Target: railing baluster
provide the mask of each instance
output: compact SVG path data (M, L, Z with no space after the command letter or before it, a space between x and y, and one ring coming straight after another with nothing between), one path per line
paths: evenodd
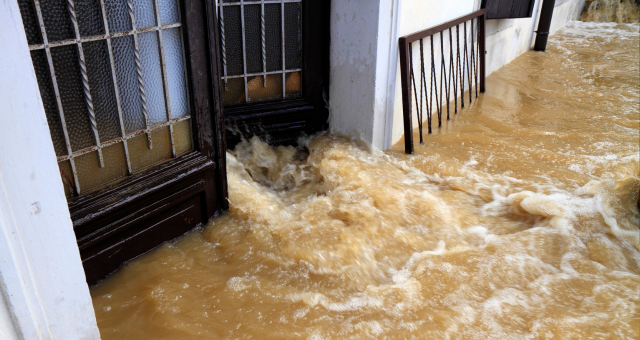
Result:
M441 96L442 100L445 100L445 96L443 96L443 85L446 89L445 93L446 95L447 116L447 120L450 120L449 113L449 99L448 82L446 74L446 63L444 55L444 37L443 32L440 32L441 57L441 81L440 85L441 89ZM444 85L443 82L443 77L444 79Z
M434 49L433 36L432 34L430 38L431 42L431 68L432 78L431 76L432 81L431 88L435 88L435 95L436 99L435 99L437 107L436 106L438 118L438 127L441 127L441 99L438 95L438 89L437 76L435 66Z
M412 44L409 44L409 66L410 72L411 82L416 100L416 111L418 118L418 124L420 136L421 144L422 142L422 117L421 106L422 92L420 92L420 102L418 99L416 82L415 81L413 66L413 61L412 63L413 57ZM421 85L420 91L422 91L422 83Z
M449 47L450 53L449 76L449 84L447 87L447 94L449 95L451 84L453 84L454 98L454 114L457 114L457 93L455 85L456 84L455 77L455 70L453 48L452 39L452 35L451 26L449 29Z

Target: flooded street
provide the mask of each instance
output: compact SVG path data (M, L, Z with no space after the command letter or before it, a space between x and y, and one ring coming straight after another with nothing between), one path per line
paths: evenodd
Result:
M640 254L638 193L640 187L639 24L573 22L551 37L546 53L528 52L487 77L487 93L432 133L413 155L405 155L402 139L390 150L380 151L353 137L326 134L304 139L305 148L281 147L273 148L255 139L242 143L227 155L230 211L206 225L131 262L91 290L102 339L636 339L640 334Z

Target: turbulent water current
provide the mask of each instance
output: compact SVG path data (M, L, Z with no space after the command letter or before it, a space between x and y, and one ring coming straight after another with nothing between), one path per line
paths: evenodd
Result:
M630 339L640 337L640 257L638 199L640 170L639 165L639 25L573 22L552 37L546 53L528 52L487 77L487 93L427 136L414 155L404 155L402 142L383 152L350 135L322 134L301 140L301 147L271 147L255 139L243 142L227 155L230 211L206 225L131 262L91 290L102 339Z

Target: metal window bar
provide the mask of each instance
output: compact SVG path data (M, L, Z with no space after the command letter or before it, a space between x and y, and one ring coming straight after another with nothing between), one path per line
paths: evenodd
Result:
M240 1L241 27L242 45L243 57L242 55L243 61L243 74L247 74L246 59L246 48L245 35L246 37L245 31L244 8L244 1L242 0ZM244 85L245 101L250 103L250 99L248 95L248 85L247 76L243 77Z
M136 28L133 0L127 0L127 6L132 26L131 30L120 32L110 33L105 4L105 0L100 0L105 34L84 37L80 36L75 9L75 4L73 0L67 0L67 6L73 26L75 38L52 42L48 41L41 7L40 0L34 0L38 22L43 40L43 44L34 44L29 46L29 50L45 50L61 123L67 151L67 155L57 157L57 163L69 161L72 173L73 181L69 179L65 173L61 172L64 181L72 190L73 194L77 195L81 194L81 189L74 159L90 152L97 151L100 167L104 167L104 160L102 156L102 149L117 143L123 143L128 176L133 174L127 141L143 134L147 136L148 148L153 148L150 134L154 131L169 127L172 157L176 156L173 134L173 125L192 118L188 115L172 119L171 112L163 43L161 31L182 26L180 22L163 25L160 24L160 16L158 6L158 0L154 0L156 25L141 29ZM51 52L52 48L77 44L79 55L79 61L85 101L90 117L90 122L96 145L85 148L74 152L71 147L70 138L66 122ZM110 68L114 89L120 130L122 137L115 138L107 141L100 141L97 126L82 43L106 40L109 57ZM122 105L115 67L115 59L112 47L112 39L127 36L133 36L134 42L134 56L135 60L138 86L142 103L141 108L145 122L145 128L127 134L124 125ZM150 127L148 116L138 41L138 33L157 32L159 40L159 44L164 91L167 111L167 121ZM183 65L186 65L184 50L184 42L182 38Z
M223 2L223 0L218 0L217 4L218 8L218 17L220 33L223 74L221 78L224 83L224 90L228 91L228 79L243 78L244 86L245 100L247 103L251 102L248 91L248 78L259 76L263 77L263 87L267 88L267 76L280 74L282 78L282 99L286 98L286 73L302 72L302 68L290 69L286 69L286 53L285 30L285 4L294 3L301 3L303 0L281 0L267 1L263 0L255 1ZM229 6L241 6L241 12L242 49L243 59L243 74L237 75L228 75L227 64L227 53L226 48L227 44L225 30L224 12L223 8ZM261 9L261 16L260 20L261 30L261 46L262 72L252 73L247 73L246 56L246 37L245 32L244 9L246 5L260 5ZM265 15L265 4L280 4L281 26L281 39L282 69L277 71L267 71L266 38Z
M118 113L118 119L121 135L125 137L126 133L124 123L120 93L118 86L115 64L115 59L111 42L111 39L107 38L106 40L113 83L116 101L116 105ZM128 176L133 174L130 158L127 141L123 139L123 147L125 156L125 160ZM100 6L101 6L103 22L105 30L105 34L108 38L110 34L110 30L107 17L105 4L105 0L100 0Z
M96 115L94 109L93 100L91 95L86 63L82 43L78 43L77 47L79 55L79 61L81 73L83 89L83 92L89 114L90 124L96 145L100 145L100 140L97 125ZM75 8L75 4L73 0L68 0L67 5L74 30L76 40L80 39L80 35ZM98 148L97 153L100 167L104 167L104 162L101 148Z
M229 90L228 89L227 67L226 56L226 44L225 35L224 16L224 12L223 8L219 8L218 12L219 14L219 25L221 37L221 48L223 67L223 75L222 79L224 80L225 91ZM222 2L217 5L222 6Z
M479 92L485 93L485 10L482 9L434 27L401 37L399 41L399 48L404 124L405 152L409 154L413 154L413 133L412 110L415 99L420 139L423 144L423 119L424 113L423 96L427 110L426 114L429 134L431 133L432 113L436 111L438 118L438 127L442 126L443 103L446 99L447 120L450 120L450 109L451 91L453 87L454 114L457 114L457 97L459 84L461 108L464 108L464 94L466 85L472 103L473 84L475 80L476 99ZM418 96L414 73L413 52L412 43L420 41L420 93ZM429 37L431 57L430 82L429 90L427 90L426 79L423 39ZM435 64L434 35L440 38L440 79L439 83ZM445 42L447 29L449 40L449 69L447 74L447 63L445 57ZM463 24L463 47L460 51L460 24ZM467 44L467 24L469 20L471 24L469 44ZM456 26L455 54L452 30Z
M283 1L281 4L281 33L282 55L282 70L284 71L286 68L286 52L285 45L286 47L285 30L285 5ZM283 71L282 76L282 90L283 98L286 98L286 88L285 81L286 83L285 74Z
M143 81L142 66L139 47L138 34L136 27L135 15L134 10L133 4L133 0L128 0L127 3L128 10L130 17L132 26L134 45L134 56L136 68L138 88L140 96L141 102L142 113L144 118L145 124L145 129L148 129L149 125L148 111L146 93L144 83ZM152 140L150 134L146 134L149 149L152 149Z
M61 121L62 128L68 155L72 155L73 153L70 142L70 139L63 111L63 108L52 58L45 27L41 8L39 0L34 0L35 4L36 12L40 28L43 41L43 46L47 59L55 95ZM79 181L76 169L75 163L72 158L69 159L74 185L72 188L76 194L79 194L80 188Z
M172 120L171 109L169 91L168 81L167 70L165 59L165 55L162 30L157 32L159 46L162 76L163 82L166 111L167 121ZM169 137L171 149L171 153L172 157L176 157L175 143L174 140L173 126L169 124ZM161 23L161 19L160 12L158 4L158 0L154 0L154 4L156 23L159 24ZM151 136L148 133L147 136Z

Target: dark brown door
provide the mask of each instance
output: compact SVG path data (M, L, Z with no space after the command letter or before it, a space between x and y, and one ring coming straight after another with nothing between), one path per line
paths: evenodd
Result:
M88 283L93 284L118 268L122 263L205 223L212 217L227 210L225 148L222 109L218 85L218 38L214 0L122 0L48 1L18 0L47 118Z

